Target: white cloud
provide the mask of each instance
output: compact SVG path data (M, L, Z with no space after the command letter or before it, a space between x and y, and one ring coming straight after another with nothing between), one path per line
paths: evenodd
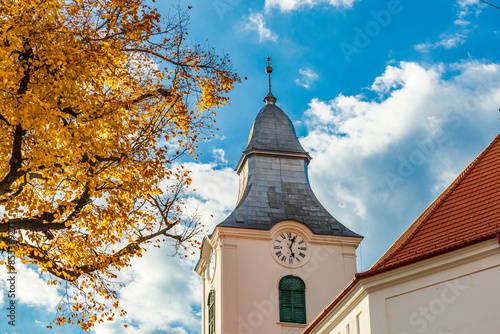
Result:
M117 281L125 283L118 291L120 295L120 304L127 312L126 317L94 326L93 332L99 334L124 333L124 324L128 324L127 333L137 334L170 333L179 334L196 333L200 331L201 316L200 311L201 296L199 279L193 269L198 259L199 253L183 258L172 256L173 250L165 245L161 249L149 247L142 258L133 260L131 267L126 268L120 272ZM192 171L193 182L191 188L197 188L194 197L188 198L185 202L188 211L198 210L205 218L205 232L211 232L217 223L221 222L234 207L238 190L238 175L230 168L219 168L214 164L184 163L184 167ZM46 308L50 314L55 311L61 296L56 286L46 284L46 280L34 268L18 263L16 267L17 273L17 302L31 307ZM0 306L4 305L7 300L6 286L7 272L3 265L0 269ZM215 150L224 161L223 151ZM33 323L40 323L35 318Z
M487 5L479 0L457 0L457 8L458 6L457 17L458 19L455 21L455 25L465 25L462 23L469 23L463 19L466 17L472 15L478 16Z
M418 127L424 128L430 124L432 119L442 119L447 112L456 109L457 101L463 100L466 96L475 94L476 88L478 92L488 91L484 99L475 96L473 101L495 109L494 101L498 101L500 97L493 94L498 83L478 80L486 76L493 77L500 75L499 66L494 64L482 64L474 62L446 66L442 64L427 68L415 63L402 62L397 66L387 66L383 75L375 79L370 89L381 97L386 96L382 101L366 100L361 96L345 96L341 94L329 102L312 99L305 114L305 123L309 129L309 134L304 140L309 149L320 150L331 148L331 140L337 142L335 146L336 151L349 143L349 148L343 153L349 153L353 150L363 156L372 155L386 150L392 144L397 142L414 131ZM449 69L462 71L459 75L447 81L442 80L442 75ZM426 132L437 132L427 127ZM325 142L325 138L332 139Z
M265 0L265 6L266 12L273 8L278 8L282 12L287 12L304 8L311 7L321 4L325 4L340 8L351 8L353 4L356 0Z
M458 3L460 7L465 8L473 5L477 5L479 4L479 0L458 0L457 3Z
M500 65L472 61L456 64L438 64L429 68L416 63L403 62L395 66L387 66L385 72L374 80L367 94L348 96L340 94L329 101L312 99L303 119L309 134L300 140L313 159L309 168L312 187L320 200L335 217L358 233L369 237L362 243L365 254L364 263L373 263L380 254L376 254L375 249L383 249L379 244L391 244L418 215L473 159L498 133L498 106L500 102Z
M466 35L462 33L457 33L454 35L442 34L439 41L434 43L424 43L415 45L414 47L417 51L425 53L432 49L436 49L442 47L445 49L449 49L457 47L465 43Z
M32 268L25 264L22 264L19 259L16 258L17 263L15 264L16 272L15 279L16 285L15 292L15 298L16 302L30 307L46 308L52 311L55 311L57 305L62 297L59 293L57 287L53 285L47 285L48 275L41 276ZM4 299L0 300L0 306L6 302L7 290L6 279L10 278L11 274L9 274L4 266L0 266L0 290L2 290L2 296Z
M195 196L192 200L196 200L199 205L203 204L203 210L209 214L213 214L216 222L220 222L225 218L224 214L228 214L228 211L234 208L238 193L238 177L232 168L228 168L216 169L216 166L211 164L204 164L188 163L183 165L188 169L192 171L192 177L193 181L191 187L196 189Z
M465 36L462 34L456 34L454 35L443 35L442 34L441 39L438 43L438 46L442 46L446 49L448 49L456 47L465 43Z
M461 19L456 19L454 22L455 25L466 26L470 24L471 23L470 21L466 21Z
M500 102L500 65L470 61L457 64L440 64L430 67L405 62L387 67L382 75L374 79L369 91L375 97L367 98L360 94L349 96L340 94L329 101L312 99L302 121L308 129L308 135L300 140L311 153L310 178L313 189L327 209L342 222L367 237L362 246L365 253L364 263L372 263L379 254L373 252L374 244L388 244L387 238L392 242L426 206L484 147L498 131L498 106ZM120 273L120 279L127 284L121 291L121 304L128 312L127 319L96 326L95 332L99 334L124 333L123 322L130 323L126 333L178 333L199 332L201 317L199 313L201 298L199 281L192 269L197 260L196 255L183 259L168 256L171 250L151 248L142 258L134 261L133 266ZM185 202L190 209L197 208L207 215L206 226L210 231L234 208L238 189L237 174L230 168L218 168L215 164L183 164L193 172L193 187L196 195ZM52 309L59 296L54 286L48 286L30 267L20 266L19 273L22 289L20 301L28 305ZM398 169L404 162L409 163L412 170L403 176ZM386 178L388 172L400 178L391 187ZM0 285L5 296L5 272L0 271ZM470 147L471 142L483 142L483 147Z
M425 53L429 51L432 48L433 44L429 43L422 43L414 46L415 49L420 52Z
M52 285L47 285L47 280L50 275L44 275L42 278L35 269L30 268L26 265L17 265L16 270L18 271L19 283L19 301L29 306L42 307L46 307L52 310L55 310L56 306L60 301L61 297L56 286Z
M344 208L348 207L352 209L354 213L356 213L360 218L365 219L366 217L366 207L363 202L361 198L360 198L351 192L353 191L344 187L339 183L335 183L329 192L330 195L335 196L338 200L338 205L340 208Z
M471 22L465 19L468 16L473 13L477 16L486 5L478 0L457 0L457 4L458 10L454 21L455 31L450 33L444 33L440 35L440 40L431 44L430 42L417 44L413 47L419 52L426 53L434 49L442 47L446 49L454 48L464 44L466 42L466 38L473 32L473 28L469 27Z
M299 79L298 77L295 81L296 85L301 86L307 89L319 78L317 74L312 70L308 68L304 68L306 69L299 69L299 73L302 77Z
M212 151L212 153L217 161L219 161L223 164L227 164L228 162L225 158L225 152L224 150L220 148L216 148L214 147Z
M274 33L268 28L266 26L266 22L264 16L260 13L250 13L249 20L244 29L257 31L259 35L259 41L261 42L265 40L269 40L275 42L277 41L278 35Z
M127 333L142 333L146 334L159 332L179 334L198 333L200 329L201 317L200 311L201 295L199 278L193 269L198 259L199 254L191 255L186 258L182 258L169 256L173 250L164 247L160 249L151 247L141 259L135 259L131 267L126 269L120 273L120 279L126 283L120 291L121 298L120 305L128 312L126 318L96 326L95 333L100 334L114 334L123 333L123 324L128 323ZM231 168L216 169L216 165L196 163L186 163L182 165L192 172L193 181L191 187L196 189L195 196L185 200L188 210L196 210L204 215L206 231L212 232L216 224L221 222L234 207L237 196L238 186L238 177Z
M460 19L471 14L472 10L474 10L475 16L479 14L486 4L480 2L480 0L458 0L457 2L459 9L458 13L457 14L458 18Z
M101 325L96 325L94 332L100 334L123 333L124 324L128 325L127 333L156 333L160 331L164 333L178 333L197 332L200 326L200 315L196 308L199 304L201 299L200 287L197 276L192 269L195 257L186 258L172 257L168 248L157 249L150 247L142 258L133 260L132 267L127 269L119 278L127 280L124 286L120 291L120 304L127 312L126 316L112 322L107 322Z

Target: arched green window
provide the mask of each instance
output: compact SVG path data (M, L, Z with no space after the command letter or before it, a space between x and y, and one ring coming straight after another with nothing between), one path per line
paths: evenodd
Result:
M208 301L208 320L209 334L211 334L215 333L215 294L213 290L209 292Z
M279 296L280 318L280 322L296 323L305 324L306 320L305 293L305 283L298 277L290 275L282 278L279 283Z

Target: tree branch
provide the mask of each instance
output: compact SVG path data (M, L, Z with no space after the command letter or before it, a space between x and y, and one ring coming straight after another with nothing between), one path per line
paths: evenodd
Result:
M7 124L9 126L11 126L10 122L8 122L8 121L1 113L0 115L0 120L1 120Z
M23 243L18 245L19 247L28 248L27 256L32 259L40 263L51 264L48 266L44 266L50 274L67 281L73 281L77 279L82 275L91 273L101 269L107 268L110 263L115 263L121 260L125 256L137 253L140 249L140 245L147 241L162 235L181 241L183 236L170 234L166 233L174 226L167 226L167 227L157 232L150 235L138 238L136 241L131 242L115 253L104 257L95 264L89 265L75 266L72 268L62 266L53 261L50 255L47 251L35 246Z
M21 177L28 172L21 170L22 166L22 149L23 137L25 133L21 125L22 124L17 124L14 131L13 136L13 141L11 157L9 161L10 169L9 173L0 181L0 197L7 193L11 192L11 186Z
M35 232L43 232L51 230L60 230L69 228L66 224L73 221L75 218L88 203L90 203L90 195L89 190L87 187L78 199L74 199L71 203L75 205L73 210L64 221L58 222L54 222L57 216L63 214L68 207L68 205L61 205L53 212L45 212L34 217L28 218L20 218L8 219L0 224L0 233L7 232L9 231L9 225L14 227L15 230L27 230Z

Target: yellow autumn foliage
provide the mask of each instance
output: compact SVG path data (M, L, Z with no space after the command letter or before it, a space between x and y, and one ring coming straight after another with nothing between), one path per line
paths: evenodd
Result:
M214 109L228 102L227 94L239 79L231 69L227 55L220 56L207 46L186 45L187 13L175 10L172 16L161 17L157 10L149 7L141 0L3 0L0 6L0 250L10 252L22 260L39 266L41 272L49 272L55 280L48 280L49 285L66 281L72 288L66 292L72 295L59 305L56 324L77 323L86 331L96 323L123 315L113 283L117 271L129 265L134 256L140 257L145 244L155 242L160 237L174 242L176 246L199 246L191 239L201 228L196 221L182 219L182 199L191 180L189 172L172 164L181 154L195 154L197 141L210 138L213 125Z

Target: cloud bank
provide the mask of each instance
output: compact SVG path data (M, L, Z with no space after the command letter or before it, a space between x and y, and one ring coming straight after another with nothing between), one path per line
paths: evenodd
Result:
M265 0L265 10L269 11L270 9L277 8L282 12L288 12L305 8L310 8L322 4L324 4L339 8L351 8L356 0Z
M325 206L340 221L366 237L362 247L369 250L364 263L370 265L380 254L374 254L373 250L387 248L425 208L486 146L498 133L498 107L500 103L500 65L471 61L458 64L438 64L434 66L424 66L418 63L402 62L395 66L387 66L384 73L375 79L365 93L353 96L339 95L328 101L312 98L302 120L309 134L301 139L303 146L311 153L310 176L312 187ZM471 138L480 139L481 146L473 147Z

